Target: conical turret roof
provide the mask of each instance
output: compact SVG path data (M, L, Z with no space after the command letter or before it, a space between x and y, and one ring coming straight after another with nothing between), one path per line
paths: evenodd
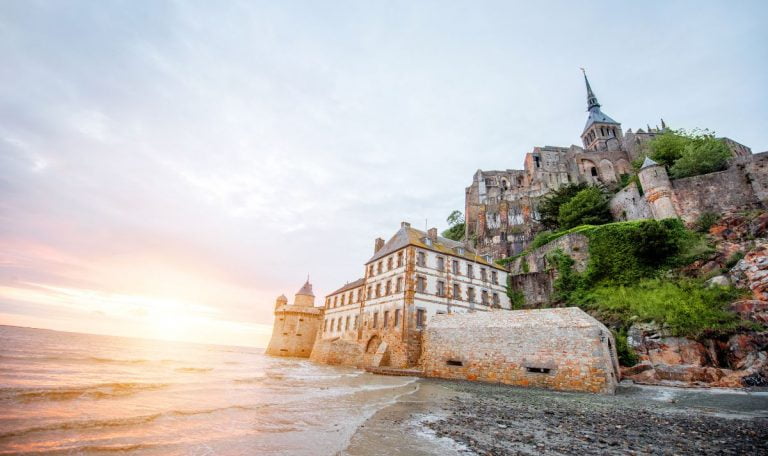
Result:
M298 295L303 295L310 296L314 297L312 286L309 281L310 280L307 280L300 290L295 294Z

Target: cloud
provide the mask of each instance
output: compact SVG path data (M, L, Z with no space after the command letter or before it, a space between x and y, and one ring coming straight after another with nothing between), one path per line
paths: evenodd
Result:
M135 2L6 2L0 10L0 181L0 284L9 295L0 295L0 312L34 321L58 308L66 312L58 319L45 317L48 326L81 328L75 315L116 330L141 332L139 321L153 313L131 299L160 303L189 317L191 327L209 319L226 334L229 322L271 325L273 297L294 292L309 272L319 296L361 275L375 237L392 235L401 220L444 227L444 216L463 205L464 189L476 169L520 168L524 154L538 144L567 145L578 141L586 104L578 66L586 66L605 110L631 129L663 117L674 126L711 128L762 151L768 148L763 127L768 119L766 68L766 6L756 1L738 9L712 3L692 11L684 4L616 7L613 3L578 5L565 1L547 9L504 2L470 5L436 3L338 4L230 2L226 4ZM90 304L89 295L113 304L104 309Z

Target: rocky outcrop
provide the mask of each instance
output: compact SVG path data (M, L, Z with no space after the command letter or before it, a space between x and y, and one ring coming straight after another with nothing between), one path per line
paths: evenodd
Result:
M752 293L755 300L764 301L768 301L768 242L761 242L746 254L730 271L730 280L738 287L748 288Z
M723 340L717 339L696 340L678 337L670 337L655 324L633 324L628 334L628 342L640 357L640 362L634 366L622 368L622 377L631 379L638 383L674 386L700 386L723 387L768 386L768 332L752 332L735 334ZM742 304L745 313L751 315L755 312L750 304Z

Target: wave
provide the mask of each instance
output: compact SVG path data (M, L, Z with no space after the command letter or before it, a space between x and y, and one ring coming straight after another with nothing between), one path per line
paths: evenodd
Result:
M131 395L143 391L155 390L165 388L169 384L157 383L106 383L80 387L40 388L42 389L22 388L0 388L0 399L7 400L21 400L26 402L33 401L62 401L78 399L105 399Z
M206 368L186 367L183 367L174 369L176 372L185 373L205 373L209 372L213 370L213 368Z
M0 433L0 440L4 439L20 437L35 433L43 432L69 430L78 430L80 431L92 429L143 425L153 422L163 417L174 416L189 416L214 413L229 410L236 410L251 411L260 409L268 405L262 404L254 406L236 405L224 407L208 409L188 410L174 410L166 412L123 418L71 421L27 428L15 430L10 432Z
M0 355L0 360L38 362L67 362L86 363L109 364L134 365L153 362L145 359L119 359L100 357L53 356L44 355L38 356L26 356Z

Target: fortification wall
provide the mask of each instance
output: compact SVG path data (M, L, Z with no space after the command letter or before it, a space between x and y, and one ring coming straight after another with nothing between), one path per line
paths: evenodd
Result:
M751 156L735 160L728 169L719 172L673 180L672 185L674 197L675 208L679 215L685 222L692 223L704 212L724 213L757 208L761 206L761 201L755 193L755 186L763 195L763 205L765 201L765 182L768 178L767 157Z
M552 252L559 249L575 260L574 268L581 273L586 267L588 256L588 238L582 234L576 233L572 233L561 237L549 243L534 250L530 253L517 259L510 264L510 274L514 275L525 274L536 272L543 272L549 269L546 257Z
M640 193L637 185L633 182L619 191L611 198L610 205L610 209L614 219L624 221L640 219L646 219L653 218L650 207L646 200Z
M424 335L423 363L425 375L432 377L501 383L520 386L546 388L567 391L581 391L612 394L617 386L619 373L614 340L609 330L596 320L577 308L504 311L486 313L441 315L434 318Z
M364 354L363 347L357 342L339 338L337 339L318 339L315 343L311 353L310 360L318 363L332 365L341 365L355 367L359 367L363 365L363 358Z
M550 271L536 272L510 276L509 280L509 284L512 289L522 292L525 297L525 307L538 307L549 302L553 292L553 286L555 275L555 270L548 270Z
M309 358L321 323L321 310L307 307L305 311L282 310L278 309L275 313L275 321L270 341L265 354L276 356ZM295 306L287 306L284 308L290 308Z

